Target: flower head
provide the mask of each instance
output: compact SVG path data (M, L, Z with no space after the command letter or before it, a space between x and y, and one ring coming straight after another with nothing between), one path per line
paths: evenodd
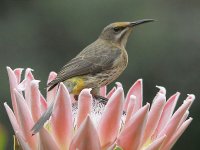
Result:
M21 146L25 150L34 150L38 149L43 150L61 150L86 150L117 149L115 148L126 150L156 150L158 149L167 150L171 149L174 144L183 133L191 122L193 118L188 118L189 113L189 109L195 98L196 97L190 93L181 106L175 111L175 107L180 94L178 92L173 95L166 101L166 91L164 87L158 87L159 89L151 105L148 103L143 106L143 87L142 80L140 79L136 81L125 96L122 86L119 82L108 94L105 86L101 88L101 95L110 99L105 106L101 103L93 99L90 93L91 89L86 89L82 90L78 98L78 101L74 101L73 96L70 95L65 86L61 82L60 86L47 93L46 99L39 90L39 81L34 79L30 69L26 69L25 74L25 78L21 82L21 77L22 69L17 69L13 70L7 66L7 68L10 84L10 88L13 110L5 103L4 104L15 133L17 139ZM31 134L31 129L53 100L54 101L53 112L51 117L37 135L33 136ZM48 82L52 80L56 77L56 73L51 72L49 76Z

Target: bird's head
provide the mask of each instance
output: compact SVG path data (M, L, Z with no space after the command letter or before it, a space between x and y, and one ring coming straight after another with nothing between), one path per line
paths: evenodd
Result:
M105 27L100 35L100 38L104 40L107 40L115 44L117 44L121 46L125 47L129 36L135 26L145 23L146 23L154 21L153 19L142 19L144 20L140 20L132 22L118 22L112 23Z

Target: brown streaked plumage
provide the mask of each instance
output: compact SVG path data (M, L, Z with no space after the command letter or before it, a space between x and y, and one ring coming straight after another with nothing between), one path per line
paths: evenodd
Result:
M91 94L97 98L104 98L99 95L99 87L110 84L113 81L124 71L128 63L128 56L125 47L129 36L132 31L134 26L145 23L155 21L151 19L144 19L139 21L131 22L119 22L113 23L105 27L97 40L88 46L84 49L74 58L65 65L58 74L55 80L51 81L47 86L49 91L61 82L63 82L67 88L70 93L77 95L81 92L82 89L87 88L92 88ZM53 108L53 102L46 112L42 116L32 129L33 134L37 133L46 121L51 115Z

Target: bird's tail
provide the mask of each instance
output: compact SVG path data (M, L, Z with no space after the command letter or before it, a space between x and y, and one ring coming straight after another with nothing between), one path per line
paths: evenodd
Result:
M58 85L59 83L58 79L55 79L53 80L49 83L47 85L48 91L51 91L54 87Z
M44 124L50 117L52 113L54 105L54 101L52 101L52 102L47 109L40 118L35 124L31 130L32 131L32 135L34 135L39 132L41 128L42 128Z

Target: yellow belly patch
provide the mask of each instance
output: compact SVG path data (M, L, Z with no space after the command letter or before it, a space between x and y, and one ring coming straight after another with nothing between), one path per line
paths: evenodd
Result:
M72 94L77 95L81 92L82 88L83 90L85 85L84 83L84 79L83 78L79 76L80 77L72 77L72 78L67 80L67 82L69 82L74 85L71 92Z

